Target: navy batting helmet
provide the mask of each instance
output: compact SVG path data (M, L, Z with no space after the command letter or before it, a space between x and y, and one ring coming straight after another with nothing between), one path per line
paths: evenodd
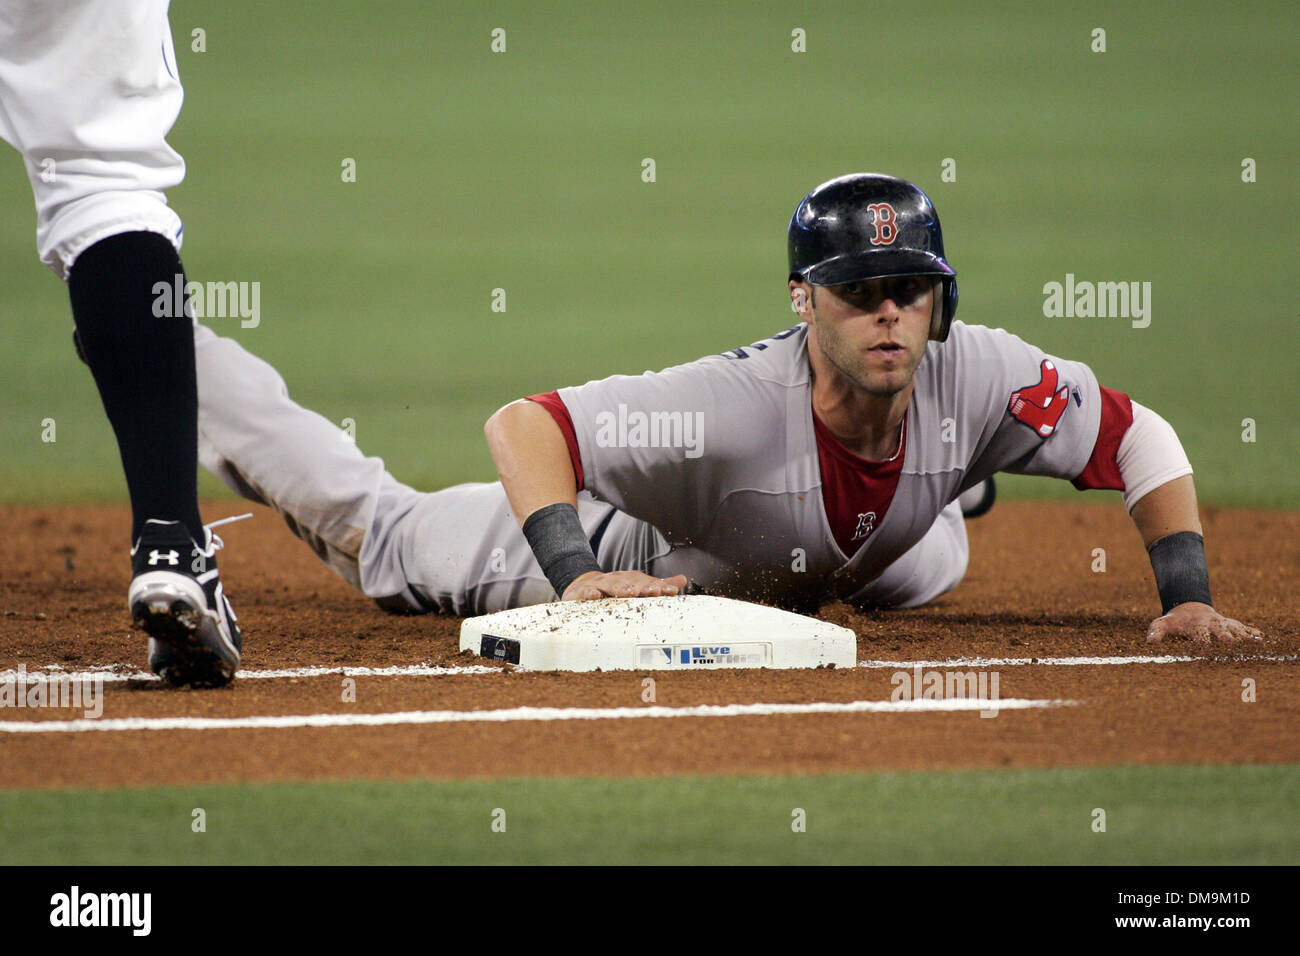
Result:
M933 205L924 192L910 182L882 174L862 173L842 176L819 185L802 199L791 220L788 233L790 277L821 287L892 275L926 275L938 277L943 286L941 295L936 293L929 338L945 341L957 306L956 274L945 258L940 222Z

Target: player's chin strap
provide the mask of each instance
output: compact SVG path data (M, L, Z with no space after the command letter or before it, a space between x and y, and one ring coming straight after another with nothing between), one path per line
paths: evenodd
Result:
M1162 605L1162 614L1166 614L1179 604L1190 602L1212 604L1207 566L1202 535L1188 530L1168 535L1155 542L1148 551Z

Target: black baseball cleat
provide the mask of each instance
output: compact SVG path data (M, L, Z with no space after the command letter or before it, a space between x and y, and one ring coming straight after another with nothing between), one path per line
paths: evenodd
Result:
M996 499L996 487L993 477L989 477L979 484L968 489L959 496L959 500L964 519L977 518L987 513L993 506Z
M230 518L204 527L205 543L200 547L181 522L149 519L131 552L133 577L128 590L128 604L136 625L149 634L149 663L151 670L172 686L219 687L233 680L241 658L242 636L235 615L223 591L214 555L223 545L210 528L239 518Z

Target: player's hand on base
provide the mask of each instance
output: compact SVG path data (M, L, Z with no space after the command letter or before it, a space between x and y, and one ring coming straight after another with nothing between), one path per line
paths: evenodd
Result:
M575 578L566 589L562 599L567 600L594 600L611 597L642 597L676 595L682 592L687 586L687 579L682 574L668 578L659 578L637 571L600 572L592 571Z
M1146 638L1149 643L1172 639L1183 639L1198 643L1231 643L1263 640L1264 636L1260 630L1221 615L1210 605L1197 602L1189 602L1179 605L1153 622L1148 630Z

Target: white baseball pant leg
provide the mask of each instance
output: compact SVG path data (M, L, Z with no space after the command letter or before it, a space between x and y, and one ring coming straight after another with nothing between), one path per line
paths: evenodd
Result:
M183 97L167 15L168 0L0 0L0 136L22 153L36 202L38 256L64 280L77 256L98 241L123 232L146 231L162 234L180 250L183 223L167 203L163 190L181 183L185 173L184 161L164 140L178 116Z
M436 610L465 616L556 599L519 528L500 483L465 484L430 493L419 492L393 478L380 458L365 456L345 430L293 401L279 372L235 342L195 322L199 404L199 455L202 465L242 496L273 507L336 573L389 611L418 613ZM614 509L583 494L579 500L579 515L589 536L605 525L600 554L633 561L635 554L619 537L636 537L640 523L621 515L606 523Z

